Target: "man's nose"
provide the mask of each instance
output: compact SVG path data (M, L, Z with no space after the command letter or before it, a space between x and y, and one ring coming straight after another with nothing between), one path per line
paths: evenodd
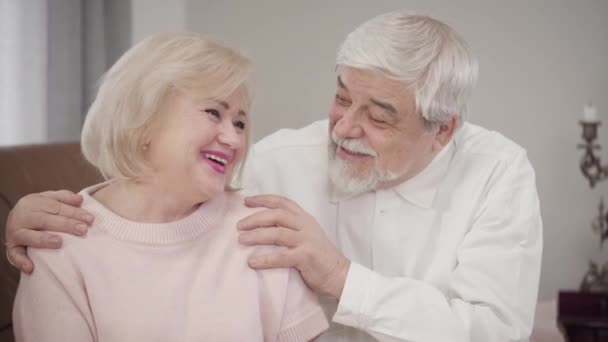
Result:
M343 115L339 117L333 129L333 133L339 138L361 138L363 134L363 129L361 128L360 121L358 114L355 110L350 109L345 111Z

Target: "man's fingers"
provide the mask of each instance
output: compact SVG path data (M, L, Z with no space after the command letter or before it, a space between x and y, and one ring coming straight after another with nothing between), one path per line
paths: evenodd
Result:
M88 232L89 226L85 223L74 219L61 216L48 214L44 213L32 213L31 218L36 227L41 230L46 230L54 232L62 232L72 234L72 235L83 236Z
M93 222L94 218L92 214L85 210L80 208L65 204L60 204L58 216L69 218L83 222L90 225Z
M15 246L7 249L7 257L9 261L12 265L16 267L23 272L28 274L32 272L34 267L32 261L28 257L26 253L26 249L21 246Z
M68 204L74 206L80 206L82 203L83 197L80 195L67 190L61 190L57 191L49 191L38 194L43 197L54 199L63 203Z
M33 204L34 204L43 212L57 216L71 219L81 221L82 223L89 224L93 223L93 217L90 213L85 210L78 207L73 206L69 204L65 204L53 198L41 196L37 199L33 200ZM43 228L38 225L36 225L35 228Z
M241 220L237 224L237 228L240 230L250 230L258 228L279 226L288 228L298 230L298 220L296 216L290 212L280 209L270 209L257 212Z
M290 248L296 247L298 243L298 233L291 229L279 227L274 228L260 228L250 231L240 233L239 238L239 242L245 245L273 245L282 246Z
M255 256L249 258L248 263L251 268L258 269L281 268L289 268L297 266L296 259L292 251L288 250L289 251L285 251L271 254Z
M62 243L62 240L60 236L43 231L32 230L28 229L20 229L13 234L10 243L11 248L14 248L16 246L24 246L40 248L49 248L53 249L60 248Z
M259 195L255 196L245 197L245 202L246 206L251 207L265 207L271 209L282 209L287 210L293 212L297 212L301 209L296 203L285 197L280 196L276 195Z

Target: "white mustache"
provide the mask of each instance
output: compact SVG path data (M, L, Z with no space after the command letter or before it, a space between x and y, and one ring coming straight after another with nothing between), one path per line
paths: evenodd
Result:
M356 139L338 138L333 131L331 137L333 142L337 145L351 152L367 155L374 157L378 157L378 153L365 142L360 139Z

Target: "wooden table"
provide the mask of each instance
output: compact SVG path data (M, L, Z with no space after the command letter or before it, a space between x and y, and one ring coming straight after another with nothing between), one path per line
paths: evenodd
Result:
M608 292L594 292L560 291L558 298L558 325L566 337L568 342L608 342Z

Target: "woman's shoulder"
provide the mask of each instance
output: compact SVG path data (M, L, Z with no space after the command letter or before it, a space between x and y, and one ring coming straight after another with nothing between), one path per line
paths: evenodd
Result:
M282 252L286 248L274 245L257 245L251 246L240 244L238 240L241 233L237 226L239 222L249 216L267 209L265 208L251 208L246 206L244 200L245 196L235 192L226 193L226 214L222 223L222 235L226 236L232 244L236 246L237 252L246 264L248 258L255 256ZM276 269L266 273L280 274L286 281L289 273L288 269Z
M261 211L265 210L267 208L253 208L246 206L245 201L245 196L239 192L225 192L226 206L226 217L231 218L237 220L237 221Z
M64 264L73 266L79 263L78 261L88 259L88 256L93 256L99 250L105 249L103 241L108 237L100 227L99 220L94 220L92 224L88 226L85 234L81 236L68 232L53 232L53 234L58 236L61 240L61 247L57 249L51 249L29 248L27 254L32 256L32 259L40 259L43 263L51 265L55 264L59 265ZM95 212L95 203L91 200L90 193L103 186L104 182L84 189L78 193L84 196L81 208L92 213L95 218L98 218Z
M60 265L62 264L71 265L79 264L78 260L86 260L90 254L93 258L97 251L101 251L105 249L101 241L105 234L95 227L94 223L83 236L79 236L63 232L54 232L53 234L58 236L61 240L61 245L58 249L35 248L28 248L28 254L36 264L36 260L42 260L44 263Z

